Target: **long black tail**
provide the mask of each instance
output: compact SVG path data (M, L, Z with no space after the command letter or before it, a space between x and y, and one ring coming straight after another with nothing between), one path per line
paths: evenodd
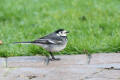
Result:
M18 43L28 44L33 42L29 41L27 42L14 42L16 45L17 43L20 44Z

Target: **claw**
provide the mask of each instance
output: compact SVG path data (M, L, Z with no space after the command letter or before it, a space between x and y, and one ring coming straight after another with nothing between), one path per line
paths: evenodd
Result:
M62 59L58 58L53 58L51 59L47 56L45 60L44 61L46 65L48 65L50 61L58 61Z
M48 60L52 61L58 61L62 59L59 58L53 58Z

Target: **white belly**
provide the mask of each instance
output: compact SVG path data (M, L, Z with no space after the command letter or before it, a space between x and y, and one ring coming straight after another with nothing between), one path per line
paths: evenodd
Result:
M60 46L56 45L54 47L50 47L49 50L51 52L58 52L62 50L66 47L66 43L65 45L58 45Z
M42 47L48 51L51 52L58 52L64 49L65 48L67 43L63 45L51 45L39 44L35 44Z

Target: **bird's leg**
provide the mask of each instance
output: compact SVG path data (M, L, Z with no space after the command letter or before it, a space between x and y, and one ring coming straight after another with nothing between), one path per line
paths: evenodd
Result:
M88 58L88 64L90 64L92 56L91 54L87 54Z
M55 58L52 52L50 52L50 54L52 58L53 59L49 59L53 61L56 60L60 60L60 58Z

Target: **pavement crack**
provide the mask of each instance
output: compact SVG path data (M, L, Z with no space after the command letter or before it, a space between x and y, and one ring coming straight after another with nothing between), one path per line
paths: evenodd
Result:
M105 68L103 69L112 70L120 70L120 68L116 68L112 66L113 67Z
M30 80L37 77L38 76L32 75L28 76L27 76Z
M85 77L83 77L85 78L80 80L85 80L93 77L93 76L105 70L102 70L104 69L101 70L97 72L95 72ZM92 77L91 77L91 76L92 76Z

